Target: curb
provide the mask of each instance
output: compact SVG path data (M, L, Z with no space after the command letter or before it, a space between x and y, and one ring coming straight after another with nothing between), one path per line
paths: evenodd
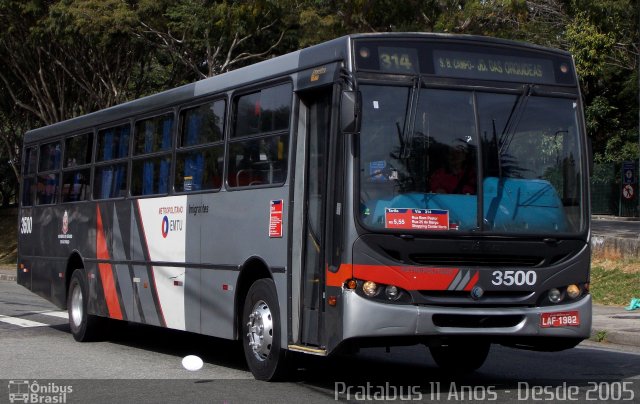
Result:
M0 281L6 281L15 282L17 281L17 277L16 275L0 274Z
M592 328L591 335L589 339L591 341L602 344L602 343L606 343L630 346L640 347L640 339L637 333L622 331L611 331L604 329L600 329ZM603 338L599 340L598 333L604 333Z
M627 258L640 258L640 238L635 239L626 237L619 237L594 233L591 238L592 257L606 256L608 254L612 254Z
M602 215L595 214L591 216L593 220L600 220L621 221L640 221L640 217L622 217L618 216Z
M1 281L5 281L16 282L17 280L17 275L16 270L12 265L4 264L0 264L0 279Z

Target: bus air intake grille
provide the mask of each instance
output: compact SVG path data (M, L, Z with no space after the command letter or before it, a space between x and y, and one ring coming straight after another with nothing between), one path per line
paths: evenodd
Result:
M432 319L435 326L445 328L506 328L516 326L524 320L524 316L520 315L462 315L440 314L434 314Z
M433 299L458 299L471 300L469 291L429 290L420 290L419 292L423 297ZM514 299L524 299L532 295L532 291L485 291L482 297L485 299L489 298L492 299L505 299L512 303Z
M515 266L534 267L542 264L544 261L544 257L528 256L498 255L453 255L431 254L411 254L410 260L419 265L433 265L476 266L490 266L494 267L505 266Z

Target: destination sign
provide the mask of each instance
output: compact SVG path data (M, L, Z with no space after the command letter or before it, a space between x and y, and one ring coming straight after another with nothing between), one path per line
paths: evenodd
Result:
M433 40L425 41L383 41L363 40L355 42L355 61L357 70L406 75L423 75L476 80L486 80L536 84L567 85L575 86L575 73L572 60L569 55L551 51L547 52L516 46L493 46L489 44L477 44L471 41L467 43L453 43Z
M399 73L417 73L419 69L417 50L413 48L401 48L379 47L379 63L381 71Z
M555 80L553 65L552 61L546 59L518 57L443 50L434 50L434 70L436 74L454 77L523 82L537 83L554 82Z

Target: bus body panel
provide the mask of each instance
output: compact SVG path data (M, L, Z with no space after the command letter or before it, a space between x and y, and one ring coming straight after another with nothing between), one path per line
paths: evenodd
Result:
M245 192L227 192L77 204L65 206L28 208L23 210L23 217L33 217L33 232L24 236L21 262L29 272L20 271L20 283L60 307L66 307L66 296L68 260L73 252L80 253L89 282L91 314L200 333L226 338L234 338L236 285L242 265L251 257L259 257L275 273L284 274L286 270L286 242L288 221L286 207L281 217L282 237L269 237L270 201L279 201L288 207L288 186L260 189L258 198L248 199ZM274 277L279 296L286 296L286 279L282 276ZM263 209L254 209L255 200L262 200ZM286 299L281 306L282 316L286 318Z
M515 342L519 338L543 336L586 339L590 336L592 300L590 295L576 302L556 307L538 307L474 308L470 307L460 308L452 307L392 305L374 302L363 298L348 290L344 295L344 339L356 338L418 336L456 336L465 335L481 337L500 337L502 342L506 336ZM491 319L499 322L503 316L510 323L506 326L481 328L460 326L437 326L432 318L437 315L454 317L458 316L473 317L484 320ZM557 313L560 312L577 312L581 323L574 327L541 328L541 320L543 313Z

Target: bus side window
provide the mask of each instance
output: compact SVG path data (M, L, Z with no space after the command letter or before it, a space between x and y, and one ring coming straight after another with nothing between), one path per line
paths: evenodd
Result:
M134 160L132 165L131 196L165 194L169 192L169 185L171 166L172 132L174 119L173 112L135 122L134 143L134 155L141 155L165 151L164 155Z
M36 190L36 205L54 204L58 202L58 193L60 176L59 172L61 165L61 144L59 141L46 144L40 146L40 156L38 167L38 172Z
M93 195L94 199L102 199L123 197L126 196L127 178L127 164L126 159L129 155L130 124L125 124L98 131L97 139L96 162L109 162L109 164L102 164L95 167L93 186Z
M175 192L192 192L204 190L220 190L222 182L222 171L224 156L224 127L226 104L225 100L218 100L180 111L180 119L179 147L176 156L176 166L174 182Z
M229 146L227 180L229 187L239 187L281 184L286 180L289 148L289 124L291 112L292 86L287 83L240 96L235 98L235 122Z
M82 170L67 171L63 175L62 198L62 202L71 202L89 200L90 178L90 170L87 168Z
M38 150L37 147L30 147L25 150L25 156L23 168L22 200L22 206L30 206L34 203L35 199L36 186L35 177L38 161L37 154Z

